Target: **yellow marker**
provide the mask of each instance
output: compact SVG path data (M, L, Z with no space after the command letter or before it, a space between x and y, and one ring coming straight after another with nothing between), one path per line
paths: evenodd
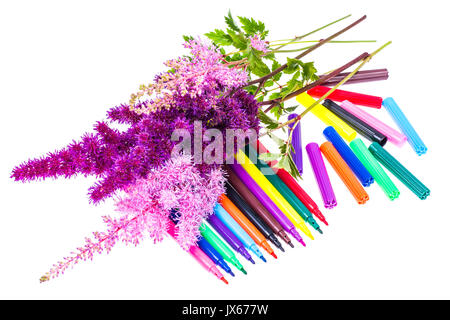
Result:
M338 133L346 140L349 142L353 140L357 135L356 131L341 119L322 105L319 104L312 108L310 112L312 113L322 121L329 126L333 126ZM305 92L297 96L296 100L306 108L310 107L316 100L311 97L310 95Z
M236 157L241 165L251 177L280 209L292 223L306 235L311 239L314 240L313 236L307 227L304 221L296 211L267 179L260 171L250 160L245 154L242 150L239 150Z

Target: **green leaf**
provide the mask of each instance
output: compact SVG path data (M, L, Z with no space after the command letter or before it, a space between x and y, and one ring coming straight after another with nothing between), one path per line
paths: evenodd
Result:
M230 9L227 16L225 16L225 21L229 28L234 31L239 33L240 32L241 32L240 28L237 26L231 14L231 13Z
M301 61L297 59L292 59L288 57L287 60L287 66L284 70L284 73L289 74L291 74L299 70L300 64L301 66Z
M227 29L227 32L230 37L231 37L232 41L232 45L238 49L243 50L247 49L248 44L246 39L242 33L237 33L234 31L230 29Z
M273 134L274 133L267 133L270 138L279 146L279 148L286 145L286 142Z
M273 60L272 68L272 72L279 68L281 66L279 62L275 60L274 62ZM275 81L279 81L281 79L282 73L283 72L281 72L277 73L277 74L273 76L273 78Z
M212 32L206 33L205 36L206 36L214 42L215 44L220 45L228 46L233 44L233 40L231 36L223 31L223 30L216 29Z
M291 113L295 111L298 107L300 105L296 105L291 107L285 108L286 113Z
M266 59L270 60L275 61L275 54L273 53L267 53L262 57L265 59Z
M317 70L314 66L314 64L313 62L310 62L306 63L301 63L303 80L306 81L312 80L314 81L318 79L318 78L317 74L316 76Z
M265 24L260 21L256 21L252 18L248 18L239 16L238 18L242 25L242 29L245 31L247 35L253 35L257 33L263 34L265 30Z
M248 51L248 56L247 56L249 64L250 71L256 75L260 77L267 75L270 71L269 67L264 63L258 54L257 51L252 48Z
M272 80L268 80L264 83L264 87L270 87L274 85L274 81Z
M259 155L259 159L262 161L269 162L277 160L281 155L282 154L277 153L262 153L260 154Z
M271 100L276 99L281 97L281 93L279 92L275 92L273 93L269 96L269 100Z
M290 169L289 159L287 155L283 155L279 161L276 166L279 168L285 169L285 170L289 171Z
M288 154L287 156L289 164L289 168L288 172L290 173L293 178L300 178L301 180L301 176L295 163L292 158L291 154Z
M261 121L263 123L264 123L269 130L277 128L279 125L279 123L273 119L271 118L265 113L261 110L259 110L258 117Z
M248 92L253 95L254 95L254 94L256 91L258 87L255 85L250 85L252 86L247 86L246 88L247 92Z

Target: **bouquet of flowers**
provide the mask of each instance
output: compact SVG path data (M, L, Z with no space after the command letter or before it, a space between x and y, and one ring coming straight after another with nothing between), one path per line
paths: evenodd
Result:
M303 58L313 51L330 42L341 42L334 39L364 20L365 16L325 39L308 41L304 39L349 17L344 17L315 30L286 40L272 41L264 23L251 18L241 17L235 18L229 13L225 18L226 28L213 30L200 37L184 36L184 54L165 63L166 70L155 76L153 82L141 85L138 91L132 94L129 102L108 109L105 120L94 123L93 130L65 147L41 157L29 160L13 169L11 177L15 180L24 182L59 177L69 178L77 175L94 176L99 180L88 190L89 199L94 205L113 197L118 212L117 216L104 216L105 231L94 232L91 238L86 238L84 245L56 264L41 277L41 283L54 278L82 260L92 259L96 253L109 252L118 241L135 245L148 238L158 242L166 236L171 212L177 211L177 240L185 249L195 243L199 234L199 227L203 220L210 215L218 199L225 191L224 186L227 178L222 167L226 160L234 155L238 147L230 147L219 137L232 130L239 131L231 140L237 139L241 133L251 130L260 136L269 135L279 146L279 153L266 155L271 161L277 160L277 166L286 170L294 177L300 176L292 158L292 136L282 140L274 135L275 130L284 130L288 124L296 125L305 114L325 97L299 115L284 123L279 120L294 111L295 107L287 106L286 101L316 86L341 76L342 80L329 93L349 79L383 47L371 54L363 53L329 73L319 76L313 62L305 62ZM344 77L341 72L358 63L358 67ZM296 56L281 59L280 54L291 53ZM124 130L115 129L114 124L126 125ZM287 47L298 44L305 46L293 49Z

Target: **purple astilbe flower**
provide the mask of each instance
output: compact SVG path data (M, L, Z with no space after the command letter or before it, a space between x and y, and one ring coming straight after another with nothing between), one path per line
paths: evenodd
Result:
M95 176L100 179L89 189L90 200L95 203L102 201L141 178L146 177L152 168L159 166L169 159L172 149L176 142L170 140L172 132L176 129L185 129L193 134L193 122L197 120L202 121L203 131L209 128L216 128L225 133L226 129L240 128L244 130L251 129L258 130L259 123L257 116L258 104L254 97L242 90L238 90L232 95L218 98L215 109L210 109L208 99L202 96L177 96L176 101L178 108L163 109L148 115L135 115L123 105L112 109L108 113L109 119L122 123L128 123L129 128L123 132L113 128L106 122L97 122L94 127L96 133L84 135L79 142L74 142L65 148L49 154L45 157L31 160L13 169L12 177L17 181L29 181L50 178L62 177L68 178L78 174ZM207 174L217 166L213 165L199 164L198 168L202 174Z
M162 240L166 233L170 213L176 209L178 213L178 229L177 240L185 249L195 243L199 234L199 224L213 211L213 207L219 197L224 191L225 178L221 169L213 169L208 176L203 177L192 163L189 157L182 156L169 160L162 166L156 169L152 169L148 177L137 180L135 184L128 186L124 195L117 200L116 205L117 209L121 214L120 218L103 217L107 230L103 232L93 232L93 238L86 238L84 246L79 248L68 257L57 263L41 278L41 282L47 281L58 276L81 261L92 260L95 254L99 254L105 251L109 253L115 244L119 241L137 246L140 242L147 238L152 239L156 242Z

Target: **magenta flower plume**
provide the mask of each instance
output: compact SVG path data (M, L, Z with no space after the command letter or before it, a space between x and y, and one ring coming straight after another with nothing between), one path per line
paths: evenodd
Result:
M163 165L150 171L148 177L139 179L133 184L127 187L123 195L116 202L117 209L121 214L120 218L102 217L108 229L104 232L93 232L93 239L86 237L84 246L79 248L68 257L57 263L41 278L41 282L47 281L58 276L81 261L92 260L95 254L99 254L105 251L109 253L115 244L119 241L137 246L141 241L147 238L152 239L156 242L160 241L165 237L170 213L177 209L178 215L178 229L177 240L185 249L195 243L199 234L199 227L203 220L213 211L213 207L219 197L224 191L225 178L221 169L214 169L207 175L202 175L198 169L193 165L189 157L180 156L169 160Z

